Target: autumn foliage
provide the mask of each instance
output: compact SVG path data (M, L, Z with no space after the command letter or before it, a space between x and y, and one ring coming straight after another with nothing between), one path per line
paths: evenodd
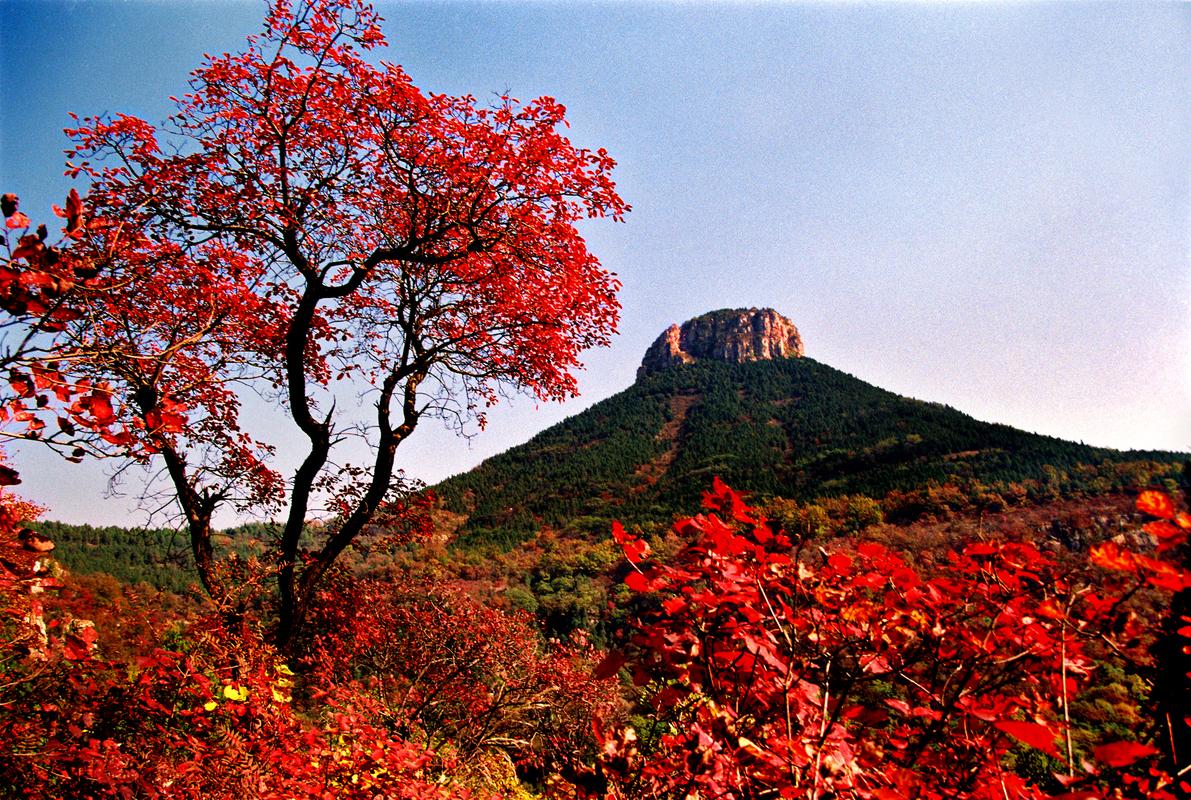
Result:
M1105 788L1132 797L1175 797L1181 786L1154 765L1159 748L1145 741L1106 741L1087 754L1074 752L1069 704L1094 678L1103 641L1120 650L1136 635L1117 616L1136 584L1097 591L1028 542L974 542L948 554L942 563L918 563L873 543L813 550L770 526L734 492L719 483L704 501L709 513L679 522L674 529L690 544L669 563L652 562L647 544L618 528L615 532L631 568L624 582L650 602L626 653L609 655L605 669L627 666L650 711L646 728L606 728L596 784L613 797L807 797L904 798L1101 797ZM1154 558L1106 542L1091 559L1168 593L1191 586L1191 573L1160 558L1185 542L1190 520L1158 492L1145 492L1138 507L1163 518L1148 527L1161 543ZM1040 777L1012 767L1030 750L1048 757ZM1148 733L1160 742L1166 731L1157 725Z
M460 594L442 590L404 593L338 575L320 603L303 658L289 660L248 627L230 633L221 619L207 615L155 619L156 625L133 626L131 617L155 613L132 599L116 629L102 629L73 615L79 607L56 596L67 582L50 559L6 538L0 550L4 563L1 623L6 634L0 654L0 778L15 797L289 798L417 798L482 797L517 786L517 769L543 771L593 752L591 714L616 706L614 682L592 678L592 652L584 645L543 645L524 620L482 607ZM369 603L344 625L348 602ZM11 537L14 516L4 517L5 537ZM123 659L107 654L131 648ZM136 641L115 641L137 631Z
M946 553L899 552L862 536L882 509L856 500L845 515L852 537L829 538L830 516L789 515L807 530L786 530L717 479L700 515L674 523L674 553L658 559L642 536L615 526L632 627L605 653L582 637L544 642L530 617L486 605L459 585L403 573L388 581L352 573L339 558L349 548L400 546L430 534L430 500L402 480L396 450L428 415L465 429L509 386L548 400L572 395L581 351L607 343L617 324L619 283L588 250L575 225L628 212L611 179L613 159L568 141L564 107L549 97L526 103L422 93L399 66L369 58L384 42L376 12L360 0L276 0L243 51L208 58L160 126L127 115L77 120L69 170L91 186L66 196L54 237L3 194L4 251L0 256L0 362L8 382L0 407L4 435L43 442L71 459L105 455L161 467L163 498L177 505L209 606L169 612L127 590L116 609L100 609L52 560L52 544L25 526L41 510L8 493L20 476L0 459L0 786L20 797L299 798L439 798L521 794L628 799L1177 798L1191 794L1191 609L1190 516L1162 491L1140 492L1145 538L1101 541L1085 557L1042 549L1028 539L960 541ZM1079 719L1077 700L1113 668L1145 686L1130 736L1103 736ZM260 559L223 558L216 545L215 517L228 509L282 520ZM292 474L277 467L277 443L250 428L249 402L286 416L299 446ZM933 497L901 497L905 509Z
M936 561L922 553L913 558L863 540L836 539L831 548L805 544L768 525L740 496L719 483L706 497L707 512L675 524L687 546L663 563L654 559L647 543L617 527L614 534L625 556L625 582L640 598L630 641L602 655L580 641L542 643L527 618L486 607L458 589L415 581L379 583L336 572L320 592L293 658L275 649L250 625L229 633L224 619L192 615L142 626L137 652L118 660L105 657L113 631L91 625L55 596L63 581L48 558L13 535L26 506L5 504L3 686L0 697L0 774L21 796L168 797L449 797L516 791L525 779L558 797L662 798L847 797L1175 798L1186 794L1162 714L1161 680L1139 709L1153 721L1126 738L1090 737L1070 709L1113 659L1136 657L1130 666L1152 676L1169 666L1145 656L1164 641L1159 619L1138 617L1130 599L1140 591L1171 604L1191 578L1178 561L1191 521L1160 492L1142 492L1138 507L1155 518L1146 528L1157 543L1151 554L1106 541L1076 570L1025 541L974 541ZM616 675L630 679L632 709L616 696ZM1185 652L1189 619L1173 632Z
M0 437L35 440L49 446L73 462L100 452L102 444L132 444L132 438L117 425L108 382L77 374L70 369L71 355L62 345L68 328L81 322L89 297L106 292L97 260L80 249L80 243L87 235L87 220L80 195L72 188L62 206L53 208L64 224L53 237L45 222L36 226L21 209L18 196L5 193L0 200L4 218L3 249L0 253L0 362L0 369L6 370L6 391L0 397ZM17 481L10 467L2 467L3 483L9 485Z
M593 677L597 654L581 634L566 642L543 642L531 618L523 613L509 613L484 605L458 589L415 579L407 585L354 580L340 576L321 594L302 647L310 673L326 685L333 685L343 675L354 675L383 706L391 725L425 746L438 758L455 759L469 772L485 776L485 783L513 782L515 770L541 777L593 756L592 718L617 715L620 704L613 676Z
M88 451L159 464L163 483L151 497L173 500L190 533L192 553L204 586L232 624L245 613L217 572L211 521L223 510L280 515L286 524L272 554L276 643L295 637L324 575L385 507L406 494L396 451L424 417L438 417L460 430L477 421L506 387L554 400L573 395L580 351L607 343L618 319L617 281L588 250L575 224L588 218L620 218L629 208L614 190L608 153L575 147L564 135L565 108L549 97L525 103L503 95L490 102L421 92L399 66L365 57L385 44L374 9L359 0L278 0L242 52L211 57L193 75L172 116L158 126L130 115L81 118L71 132L70 173L91 183L85 200L72 193L65 212L74 274L88 285L61 309L43 261L56 255L35 235L23 235L8 262L29 267L8 281L11 309L21 309L20 323L54 327L48 356L28 352L8 410L33 426L46 388L74 385L62 430L86 426ZM297 466L290 475L276 466L277 442L266 441L242 411L248 396L293 423L283 447ZM326 518L317 543L299 543L307 520ZM14 207L10 229L29 224ZM70 363L68 380L56 373L58 363Z

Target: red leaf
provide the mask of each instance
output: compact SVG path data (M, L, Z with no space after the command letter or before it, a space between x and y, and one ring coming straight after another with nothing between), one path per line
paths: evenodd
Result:
M650 590L650 582L642 573L635 571L629 573L623 582L632 590L638 592L645 592Z
M972 556L987 556L997 554L997 548L990 544L981 542L966 546L963 551L965 555Z
M1140 759L1158 752L1154 747L1136 742L1122 741L1102 745L1094 749L1094 755L1097 760L1111 767L1120 767L1130 765Z
M675 597L663 601L663 610L672 617L676 616L686 609L687 605L687 601L681 597Z
M1187 536L1187 532L1181 528L1171 523L1164 520L1156 520L1145 524L1144 530L1156 538L1159 543L1169 546L1176 546L1181 543Z
M1174 517L1174 507L1170 498L1162 492L1147 490L1140 494L1137 501L1138 510L1159 518L1170 519Z
M66 200L67 232L72 233L81 227L82 209L82 203L76 189L72 188Z
M626 662L627 659L624 653L618 650L610 650L597 666L593 672L593 677L597 680L604 680L615 676Z
M1090 561L1094 564L1109 569L1123 571L1134 571L1138 564L1135 554L1122 548L1114 542L1109 541L1093 548L1090 553Z
M883 557L887 552L886 548L875 542L863 542L857 548L857 553L863 557L870 559L875 559Z
M840 553L831 554L827 559L827 563L833 570L842 575L846 575L850 572L852 565L852 560L848 555Z
M107 426L114 422L114 410L109 395L101 392L93 392L85 398L87 409L93 418L95 423L101 426Z
M89 627L81 630L78 635L68 635L63 642L64 657L72 661L79 661L87 658L98 637L96 631Z
M614 540L618 543L622 543L631 538L631 537L624 529L623 525L618 521L613 521L612 526L612 533Z
M34 237L22 237L18 246L11 254L11 260L17 260L24 259L31 262L36 255L45 249L44 245ZM33 239L33 241L25 241L28 239Z
M10 376L9 382L12 389L17 396L22 397L31 397L35 391L34 382L25 374L15 373Z
M995 727L1017 740L1025 744L1057 757L1060 755L1054 742L1055 736L1053 732L1045 726L1037 723L1003 720L993 723Z
M636 564L644 558L648 557L650 549L647 543L642 540L627 533L619 522L613 522L612 529L613 538L621 547L630 563Z

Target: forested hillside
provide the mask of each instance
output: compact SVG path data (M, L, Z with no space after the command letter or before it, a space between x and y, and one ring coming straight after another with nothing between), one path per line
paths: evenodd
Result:
M194 563L186 534L177 528L127 528L112 526L75 525L54 521L40 521L30 525L55 543L54 556L72 571L81 574L108 574L129 585L144 583L156 589L181 595L193 592L201 593L194 571ZM266 523L251 523L217 533L215 543L220 557L235 556L242 559L263 554L266 543L278 537L279 525Z
M469 515L468 529L483 538L500 538L584 516L634 521L669 520L674 513L695 503L714 475L750 493L801 500L859 494L881 499L893 490L915 490L932 483L979 484L992 489L1035 494L1109 490L1147 484L1151 476L1173 475L1185 456L1167 452L1118 451L1069 442L977 420L953 408L898 396L809 358L793 358L738 364L707 362L673 368L643 378L624 391L551 428L527 442L435 487L449 509Z

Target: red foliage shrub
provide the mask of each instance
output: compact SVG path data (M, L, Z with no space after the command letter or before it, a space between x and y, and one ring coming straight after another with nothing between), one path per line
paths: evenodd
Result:
M303 649L315 685L329 685L350 678L382 708L388 726L439 755L455 759L465 768L483 769L511 777L512 764L538 777L593 756L592 718L613 715L619 702L614 679L593 677L594 653L585 640L542 644L529 614L505 612L483 605L461 591L428 583L404 586L357 580L341 575L320 596Z
M808 550L767 525L739 496L718 482L704 502L710 512L675 524L690 544L669 564L650 563L648 545L617 528L614 532L633 568L624 582L650 602L626 657L651 712L644 728L606 728L599 767L607 794L614 797L996 798L1053 796L1009 767L1011 752L1039 750L1051 759L1055 791L1089 790L1068 797L1094 797L1105 786L1134 797L1173 797L1171 780L1142 760L1157 750L1144 743L1108 743L1094 754L1101 764L1075 763L1063 710L1093 666L1083 645L1112 606L1112 599L1077 588L1049 557L1025 542L973 543L951 555L943 569L928 575L877 544L859 543L852 552ZM1145 579L1167 588L1186 585L1187 571L1105 545L1095 558L1146 573ZM1142 507L1165 518L1153 531L1160 541L1182 541L1188 520L1147 492Z
M47 637L47 645L36 653L13 639L3 648L5 686L0 697L0 780L14 796L45 797L277 798L444 798L468 793L439 780L443 764L433 771L425 748L403 741L383 724L383 713L367 693L355 691L350 682L324 687L316 704L295 710L292 693L296 679L274 649L243 635L230 639L221 625L192 626L187 635L187 653L151 649L130 663L105 661L94 648L95 630L79 626Z

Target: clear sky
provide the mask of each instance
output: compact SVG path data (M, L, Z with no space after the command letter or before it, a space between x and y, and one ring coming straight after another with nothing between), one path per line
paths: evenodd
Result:
M624 281L621 333L610 349L588 354L580 398L557 407L514 398L491 415L488 430L467 443L427 422L403 448L407 472L431 481L459 472L630 384L644 349L668 324L720 307L773 306L798 324L810 356L885 388L1029 430L1113 448L1191 449L1191 5L1179 3L860 3L425 2L379 4L391 47L382 57L402 64L426 92L555 96L569 108L572 138L582 146L605 147L619 160L618 185L634 209L623 226L604 221L585 229L594 252ZM264 3L4 0L0 4L0 188L18 193L35 220L70 186L61 175L67 113L126 112L159 121L204 52L235 50L258 25ZM24 450L16 454L28 496L51 505L56 519L133 522L125 500L102 501L102 469L61 464Z

